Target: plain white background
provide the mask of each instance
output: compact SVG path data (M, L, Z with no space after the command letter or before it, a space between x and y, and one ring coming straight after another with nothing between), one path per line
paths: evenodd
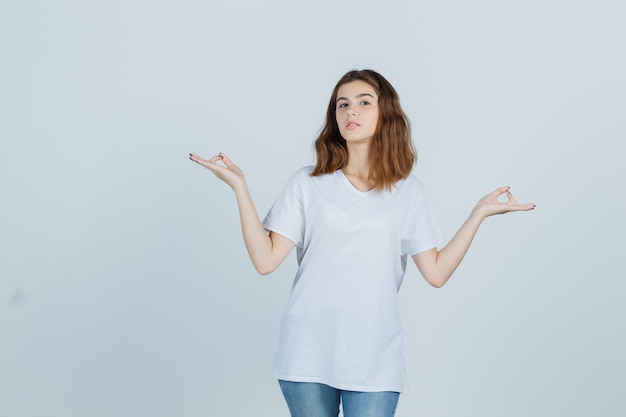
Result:
M377 2L209 1L83 1L1 0L0 11L0 415L9 417L54 416L289 416L277 384L270 376L280 317L296 267L293 255L272 276L257 277L244 251L232 190L186 158L191 151L208 156L224 151L245 170L260 216L264 215L291 172L313 162L312 143L322 123L329 94L338 78L352 68L373 68L386 76L399 92L404 109L412 120L419 161L416 172L426 185L442 229L450 238L479 198L501 185L510 185L519 202L537 202L537 210L487 219L464 263L444 289L431 289L411 265L401 292L411 393L401 396L397 416L623 416L626 384L625 284L624 155L626 100L626 58L624 54L626 6L620 1L399 1Z

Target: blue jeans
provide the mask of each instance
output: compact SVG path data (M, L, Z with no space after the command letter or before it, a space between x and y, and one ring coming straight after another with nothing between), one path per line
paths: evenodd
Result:
M278 380L292 417L337 417L339 413L339 406L342 402L343 417L393 417L395 413L399 396L398 392L361 392L340 390L323 384L304 382L294 382Z

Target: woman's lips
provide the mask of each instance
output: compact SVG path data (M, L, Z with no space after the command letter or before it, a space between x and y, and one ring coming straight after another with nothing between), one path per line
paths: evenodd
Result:
M351 121L347 123L345 127L349 130L355 129L360 126L359 124L353 121Z

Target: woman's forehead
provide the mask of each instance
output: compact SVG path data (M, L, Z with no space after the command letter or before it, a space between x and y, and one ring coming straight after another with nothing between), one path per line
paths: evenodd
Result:
M375 88L368 83L364 81L360 80L356 80L344 84L339 87L337 94L337 100L341 99L358 98L366 94L375 98L379 95L376 92Z

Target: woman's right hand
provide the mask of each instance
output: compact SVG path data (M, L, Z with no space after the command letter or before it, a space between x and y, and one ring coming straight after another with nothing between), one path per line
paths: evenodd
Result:
M227 183L234 191L237 187L245 185L245 178L242 170L234 164L232 162L225 154L221 153L207 160L194 153L189 153L189 159L201 165L211 171L217 177ZM218 164L219 160L225 165Z

